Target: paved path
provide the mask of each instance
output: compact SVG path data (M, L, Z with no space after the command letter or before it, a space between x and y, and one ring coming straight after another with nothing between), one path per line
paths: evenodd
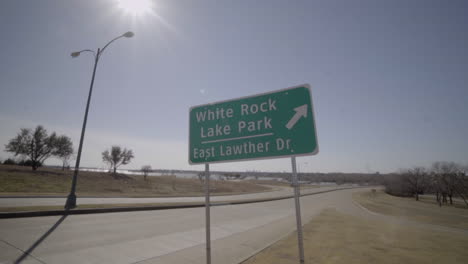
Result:
M45 263L54 264L95 263L104 264L108 263L123 264L135 263L146 264L166 263L201 264L205 263L205 208L185 209L82 215L73 215L66 217L43 217L8 219L0 219L0 263L14 263L19 260L23 263ZM270 202L212 207L211 229L212 233L212 263L237 264L295 230L294 199L287 199ZM301 204L303 224L309 222L325 208L333 208L347 214L390 222L396 225L410 225L416 228L468 234L468 230L444 227L413 222L404 219L373 213L353 201L352 196L353 192L368 191L372 188L365 189L349 189L301 197Z
M205 217L204 208L86 215L74 215L66 217L41 217L0 220L0 263L12 263L24 256L23 263L100 263L126 263L205 263ZM213 263L238 263L253 254L295 230L295 215L293 198L271 202L237 205L212 207L212 251ZM307 222L320 213L323 208L332 207L345 212L364 212L361 208L352 203L351 194L362 189L352 189L301 197L303 222ZM23 253L30 252L29 256Z
M204 196L200 197L170 197L148 198L77 198L77 204L122 204L145 203L170 203L193 202L204 202ZM59 197L49 198L34 197L32 198L0 198L0 207L32 206L47 205L47 206L60 205L65 205L66 197L57 198ZM294 194L292 188L288 187L273 187L280 190L268 192L234 195L212 196L209 198L213 201L226 201L241 200L262 199L286 196ZM340 187L333 186L331 187L324 187L305 189L304 193L318 192L335 189Z

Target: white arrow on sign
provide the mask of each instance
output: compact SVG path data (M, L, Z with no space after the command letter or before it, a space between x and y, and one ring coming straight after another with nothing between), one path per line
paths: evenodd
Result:
M307 117L307 109L308 105L306 104L295 108L294 111L296 111L295 115L292 117L286 125L286 129L287 128L290 130L298 121L301 117Z

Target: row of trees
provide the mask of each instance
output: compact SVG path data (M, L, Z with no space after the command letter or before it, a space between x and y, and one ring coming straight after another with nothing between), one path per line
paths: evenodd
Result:
M71 139L65 135L58 136L54 131L51 135L48 135L47 131L44 127L39 125L34 130L22 128L15 138L11 139L5 147L5 151L14 153L15 157L20 156L23 160L27 160L31 165L32 169L35 170L43 164L45 160L52 156L59 158L63 163L63 169L67 164L67 163L72 157L74 151Z
M416 167L411 169L401 170L399 174L387 179L385 183L386 192L393 195L406 196L411 196L418 200L420 195L425 194L434 194L437 201L440 206L443 204L453 204L453 198L458 197L464 200L465 204L468 205L468 167L452 162L434 162L430 168Z
M31 166L34 171L43 164L44 164L45 160L52 156L62 160L62 170L68 165L68 161L73 157L74 150L72 141L68 136L64 135L59 136L54 132L49 135L47 131L43 126L39 125L34 130L30 129L22 128L18 134L5 145L5 150L8 152L14 153L15 157L19 156L21 160L17 162L12 159L7 159L5 162L10 165L18 165ZM128 164L134 158L133 151L125 148L123 149L119 146L112 146L110 150L102 151L102 158L105 163L109 164L112 171L116 176L116 171L119 166Z

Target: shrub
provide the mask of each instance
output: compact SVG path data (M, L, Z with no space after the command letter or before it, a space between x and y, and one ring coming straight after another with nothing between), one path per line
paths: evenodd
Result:
M29 159L27 160L23 160L17 163L17 165L29 167L32 167L33 163L33 161ZM42 163L38 161L36 161L36 167L41 167L42 165Z
M2 163L5 165L15 165L18 163L14 162L16 161L10 158L9 158Z

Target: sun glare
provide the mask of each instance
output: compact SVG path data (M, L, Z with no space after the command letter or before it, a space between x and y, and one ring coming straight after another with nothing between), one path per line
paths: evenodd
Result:
M137 16L142 15L151 11L152 7L152 1L150 0L117 0L118 6L120 8L126 12L127 13Z

